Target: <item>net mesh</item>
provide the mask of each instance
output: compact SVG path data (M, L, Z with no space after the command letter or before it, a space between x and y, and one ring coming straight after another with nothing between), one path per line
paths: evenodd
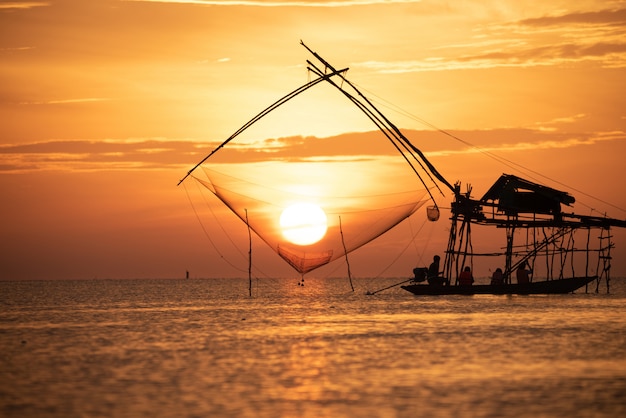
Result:
M421 163L409 163L415 156L409 147L390 140L395 134L391 127L381 128L382 121L377 119L379 130L371 131L373 119L368 117L333 86L323 83L303 94L289 97L289 105L277 107L270 106L233 134L196 166L193 177L213 193L294 269L303 274L339 258L361 247L392 228L420 208L431 196L422 179L426 177Z
M339 258L371 241L393 227L412 214L428 200L426 188L417 186L413 177L407 174L406 166L401 170L385 162L364 161L284 162L269 162L249 164L229 164L216 169L202 166L203 177L193 177L214 194L280 256L296 270L303 274ZM290 226L281 225L281 218L290 207ZM306 208L316 208L313 213Z

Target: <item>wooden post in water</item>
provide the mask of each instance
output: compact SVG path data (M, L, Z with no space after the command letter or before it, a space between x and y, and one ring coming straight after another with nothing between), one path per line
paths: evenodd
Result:
M251 232L248 220L248 214L247 209L245 209L246 219L246 223L248 231L249 241L249 261L248 265L249 287L249 295L251 298L252 294L252 280L251 276L252 262L252 247Z
M345 244L344 238L341 221L341 217L339 217L340 234L341 234L343 249L344 247L344 252L347 266L347 270L350 283L352 291L354 292L354 289L351 277L350 265L349 264L348 256Z

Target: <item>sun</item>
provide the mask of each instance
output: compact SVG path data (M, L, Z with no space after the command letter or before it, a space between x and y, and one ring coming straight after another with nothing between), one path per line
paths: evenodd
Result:
M284 238L294 244L303 246L316 243L323 238L327 230L327 216L321 207L315 204L309 203L295 203L283 210L280 219L280 225Z

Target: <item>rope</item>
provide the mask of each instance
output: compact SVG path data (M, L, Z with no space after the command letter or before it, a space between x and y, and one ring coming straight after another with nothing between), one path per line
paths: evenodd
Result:
M321 75L320 77L301 86L279 99L258 114L241 127L234 133L206 156L190 170L187 173L179 182L178 186L196 169L214 154L236 137L266 115L280 106L286 103L294 97L300 94L319 83L335 75L341 75L341 72L347 71L347 69L341 69L328 74Z
M414 242L418 235L426 224L427 220L423 220L422 224L418 230L413 235L407 244L397 256L391 261L387 267L386 267L376 276L373 278L379 278L390 268L401 258L408 249ZM432 234L432 230L428 238L427 243L429 242ZM421 261L421 256L420 259Z
M424 220L418 230L414 234L411 227L412 236L405 247L402 250L380 273L371 279L374 280L379 278L392 266L393 266L415 241L418 235L426 224L428 221ZM365 293L368 295L373 295L382 291L399 285L408 282L413 279L409 279L390 286L371 292L369 290ZM427 244L432 237L432 228L427 239ZM423 250L418 259L418 264L421 260L423 255ZM425 249L428 245L425 245L424 247ZM409 218L409 224L410 222L410 216Z
M229 265L239 272L245 272L245 270L241 269L229 261L220 251L215 243L211 238L200 217L192 200L190 196L187 188L185 184L183 184L186 194L191 206L198 221L205 235L211 244L214 249L220 257L223 260ZM212 210L211 209L211 213L215 216Z
M327 82L336 88L358 107L388 139L409 165L424 186L430 196L432 201L436 202L424 180L416 168L401 149L400 146L406 150L420 166L443 196L443 193L436 182L432 178L431 173L436 175L438 179L453 189L429 162L420 150L410 143L407 138L403 136L400 130L394 125L364 96L342 75L338 74L342 81L345 81L351 87L364 99L366 104L364 104L357 98L338 85L332 79L326 79ZM307 63L313 68L308 68L319 75L324 74L307 59ZM312 53L327 66L329 65L316 54ZM429 169L425 168L422 162L426 164ZM419 159L415 154L419 155Z
M196 186L200 195L201 195L206 206L211 213L212 216L223 233L231 244L245 261L246 257L244 253L239 247L232 239L226 229L220 221L218 217L214 212L212 207L204 193L204 190L200 188L199 182L196 180Z
M532 175L542 178L569 189L594 200L600 202L625 213L626 209L613 204L583 191L564 183L543 174L537 171L498 155L491 151L486 150L463 139L401 108L396 106L366 89L362 89L372 96L378 99L378 104L418 122L469 147L490 158L512 169L525 172L525 176L537 182L541 181ZM600 213L589 205L579 202L583 206L587 207L593 211Z

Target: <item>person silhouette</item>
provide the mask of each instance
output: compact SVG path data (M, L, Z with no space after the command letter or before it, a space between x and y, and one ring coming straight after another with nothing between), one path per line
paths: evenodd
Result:
M458 284L461 286L470 286L474 283L474 279L469 266L466 266L459 276L458 279Z
M440 286L445 284L446 282L445 278L439 276L440 272L439 270L440 256L436 255L433 257L433 261L430 265L427 272L427 280L430 285Z
M526 284L530 282L529 274L532 273L530 269L526 270L527 264L528 263L524 262L518 266L516 273L517 279L518 284Z
M502 270L501 268L497 268L494 272L491 279L491 285L500 285L504 283L504 279Z

